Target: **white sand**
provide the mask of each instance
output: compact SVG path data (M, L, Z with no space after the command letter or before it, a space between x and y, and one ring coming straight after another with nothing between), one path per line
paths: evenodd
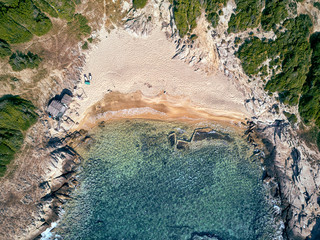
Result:
M169 96L179 96L179 99L190 100L191 104L202 108L207 108L213 115L216 112L223 112L228 115L237 115L243 117L249 116L244 107L244 97L242 93L238 91L229 79L221 73L217 72L209 76L203 73L194 71L192 67L180 60L171 58L175 53L175 45L167 40L163 32L155 29L149 37L135 37L123 30L116 30L108 34L103 32L100 37L102 39L88 55L83 73L88 74L90 72L93 77L91 85L80 84L88 98L78 101L79 107L78 112L80 116L73 119L77 122L81 122L89 111L89 108L100 100L110 91L117 91L121 93L129 93L141 91L142 95L150 99L165 91Z

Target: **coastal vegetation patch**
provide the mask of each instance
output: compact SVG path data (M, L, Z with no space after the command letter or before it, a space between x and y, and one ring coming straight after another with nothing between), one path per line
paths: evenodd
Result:
M301 116L306 123L315 122L320 128L320 68L320 34L319 32L312 35L310 39L312 52L311 64L310 71L307 77L307 79L304 85L302 96L299 103L299 111Z
M258 78L262 79L265 83L265 89L271 95L275 93L278 100L285 104L294 106L298 105L299 113L304 123L311 126L315 125L316 132L314 136L320 136L318 132L320 125L320 33L311 34L313 27L312 19L309 15L303 14L289 18L290 14L296 14L297 5L295 1L283 0L285 1L274 1L266 0L264 9L261 15L261 20L252 25L258 30L261 22L261 31L273 31L276 35L275 39L259 38L253 34L247 38L239 48L236 55L241 61L243 69L248 76L253 79ZM237 14L230 19L228 32L234 32L243 31L247 28L234 24ZM297 116L291 113L283 111L287 119L293 124L297 122ZM318 144L318 137L306 137L314 144ZM260 13L251 13L256 15L251 19L260 19ZM245 9L243 5L237 2L237 8ZM314 4L315 8L319 4ZM249 26L250 22L245 24ZM241 13L243 15L248 12ZM306 136L311 134L303 134ZM251 6L258 6L254 4Z
M260 39L256 37L252 37L246 40L243 45L241 45L237 54L241 61L244 71L249 75L256 75L265 68L269 69L271 72L271 77L264 89L272 93L277 92L279 95L279 100L285 104L296 105L299 103L299 99L302 92L303 85L305 84L311 63L312 50L309 43L310 32L312 27L312 21L308 15L299 15L298 17L286 20L283 24L284 30L276 30L277 39L275 40Z
M184 37L186 35L193 36L192 33L193 29L197 26L197 21L196 23L197 18L201 15L201 11L205 9L205 15L208 21L215 28L218 24L220 18L219 16L223 13L222 8L227 4L227 0L207 0L203 1L195 0L173 0L172 2L174 10L174 17L175 23L179 32L180 37Z
M5 41L4 40L0 40L0 58L3 58L7 56L10 56L12 52L11 49L10 45Z
M147 0L133 0L133 7L137 9L145 7L145 6L147 2Z
M21 98L18 96L12 96L11 95L0 98L0 176L3 176L5 174L7 167L6 167L14 158L15 153L19 151L23 143L24 135L25 131L29 129L37 120L38 116L36 112L35 113L36 108L31 102Z
M237 7L235 11L231 16L230 20L228 24L228 31L229 33L233 32L236 33L242 31L244 31L249 28L253 28L257 27L260 23L261 19L261 14L262 4L261 0L235 0Z
M74 33L79 41L80 39L81 41L82 37L87 36L91 33L91 28L92 27L88 26L88 22L87 18L80 14L75 14L75 15L72 21L67 23L70 30L70 33Z
M0 58L4 58L11 55L9 62L14 71L20 71L26 68L33 68L38 66L41 58L35 54L30 53L24 54L18 52L11 54L11 46L8 44L17 44L27 42L32 40L33 36L42 36L48 33L52 29L53 25L47 14L55 18L60 18L67 21L70 34L73 34L79 40L91 33L91 28L88 24L86 17L80 14L75 14L75 8L76 4L74 1L64 0L7 0L3 1L0 1Z
M201 6L199 1L197 0L174 0L173 3L173 8L174 18L180 37L182 37L189 33L191 33L193 29L197 26L196 20L201 14Z
M14 71L21 71L27 68L33 69L38 67L42 59L36 54L31 53L30 51L25 54L19 51L16 51L18 52L12 54L9 60L9 63Z
M313 5L315 7L319 10L320 10L320 3L318 2L314 2Z
M262 12L261 21L262 29L266 31L270 31L271 29L276 27L276 24L278 24L288 17L287 5L289 2L289 0L266 0L265 4L266 4L264 9Z

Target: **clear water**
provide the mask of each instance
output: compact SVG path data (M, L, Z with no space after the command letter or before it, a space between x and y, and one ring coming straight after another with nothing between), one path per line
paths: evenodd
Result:
M272 228L270 224L271 215L268 211L269 207L264 200L264 193L261 181L262 172L259 162L250 158L252 151L242 139L233 133L234 142L230 143L220 140L207 140L191 143L189 150L175 150L168 142L168 135L172 130L180 133L180 137L190 137L193 128L183 124L152 121L131 120L111 123L102 128L97 129L95 136L96 142L85 155L85 160L80 178L81 185L74 193L73 199L66 204L65 213L56 231L63 239L104 239L121 240L142 239L170 240L191 239L192 233L203 232L215 234L221 239L270 239Z

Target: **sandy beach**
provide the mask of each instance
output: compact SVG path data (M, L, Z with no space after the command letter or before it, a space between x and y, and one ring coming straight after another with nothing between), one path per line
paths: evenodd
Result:
M91 127L95 121L107 120L111 118L128 117L171 119L209 119L242 121L248 114L244 106L244 96L223 73L216 71L209 74L198 71L181 60L172 58L175 54L175 44L167 40L164 33L159 29L155 29L148 37L139 37L122 30L114 30L110 34L104 31L100 34L101 41L89 52L82 74L92 74L92 80L90 85L85 85L83 80L78 89L85 92L85 98L81 100L77 99L74 105L78 113L71 118L80 124L74 126L73 129ZM110 94L116 92L120 94ZM132 102L129 98L133 98Z

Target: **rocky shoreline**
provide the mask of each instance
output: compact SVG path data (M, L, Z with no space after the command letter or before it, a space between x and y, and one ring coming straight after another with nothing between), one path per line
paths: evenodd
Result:
M279 103L272 97L268 96L259 82L248 82L248 78L241 69L240 61L234 55L237 49L234 43L235 35L229 35L225 32L227 23L221 21L217 29L211 29L207 31L196 40L182 39L178 36L173 19L172 7L168 1L150 1L145 9L130 12L123 28L139 36L148 35L156 26L160 26L168 39L176 44L176 54L172 57L184 61L196 70L209 73L218 69L230 78L230 82L238 87L246 97L244 104L253 117L248 120L245 135L248 142L258 147L260 141L266 147L263 151L258 149L255 153L262 155L265 172L263 178L264 185L271 191L269 199L274 205L274 212L278 222L279 233L285 239L306 239L311 233L320 215L320 194L318 188L320 182L319 165L319 152L308 147L297 134L298 125L292 125L282 113L287 107ZM17 229L12 229L12 225L6 228L11 231L3 232L0 236L8 240L14 236L18 239L39 239L41 233L54 221L58 219L60 208L70 197L71 191L77 187L77 170L82 159L73 149L79 144L88 144L90 138L85 131L78 131L61 137L54 137L49 133L45 118L41 118L44 127L39 122L28 134L31 139L27 140L32 149L28 153L37 163L41 159L46 159L37 166L25 165L25 169L36 168L29 179L21 177L16 184L6 184L14 188L20 187L18 191L21 196L8 189L0 188L0 205L1 215L13 217L17 212L13 209L21 206L31 206L36 201L37 207L30 207L29 214L21 214L21 218L25 218L28 229L23 225L17 225ZM68 80L66 86L73 88L80 77L82 65L85 61L82 55L76 63L67 69L64 74ZM213 236L195 234L192 239L218 239ZM228 5L224 10L225 14L222 19L230 18L232 7ZM42 135L40 131L46 132L45 137L40 137L41 147L37 147L37 136ZM198 31L209 27L204 20L199 26ZM9 206L10 198L18 199L16 205ZM246 32L241 35L246 36L250 33ZM18 160L18 164L24 160ZM293 109L296 113L298 109Z

